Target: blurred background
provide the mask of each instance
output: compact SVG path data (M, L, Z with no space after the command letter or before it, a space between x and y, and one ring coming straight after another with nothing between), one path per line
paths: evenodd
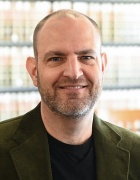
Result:
M67 8L76 10L86 14L95 20L98 24L101 30L103 43L103 51L107 52L108 60L108 65L106 69L103 90L102 94L96 106L96 113L103 119L117 125L131 130L140 133L140 0L81 0L57 1L53 0L47 1L29 0L23 1L13 0L9 1L5 0L0 0L0 121L25 113L36 106L40 100L40 97L36 88L34 88L30 78L25 67L26 58L29 56L33 56L32 43L32 37L33 31L38 21L48 14L56 10Z

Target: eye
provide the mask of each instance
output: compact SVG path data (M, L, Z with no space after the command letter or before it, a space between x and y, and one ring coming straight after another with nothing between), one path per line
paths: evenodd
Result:
M90 56L82 56L81 59L84 60L89 60L93 58Z
M86 55L87 56L83 56L79 57L79 60L83 63L87 65L94 65L96 61L95 62L96 58L94 56L90 56Z
M94 60L97 59L93 56L82 56L81 55L80 60Z
M66 58L60 57L51 57L47 59L46 62L47 66L54 67L58 66L64 63L65 59Z
M52 61L57 62L61 60L61 58L59 57L53 57L48 60Z

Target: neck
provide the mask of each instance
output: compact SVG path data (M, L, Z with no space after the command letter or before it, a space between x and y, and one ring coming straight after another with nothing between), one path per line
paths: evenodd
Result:
M55 138L62 142L67 144L71 144L75 145L82 144L91 136L92 132L93 114L93 108L90 112L83 116L77 119L78 118L71 118L61 117L53 113L47 106L42 104L41 107L41 114L44 125L48 133Z

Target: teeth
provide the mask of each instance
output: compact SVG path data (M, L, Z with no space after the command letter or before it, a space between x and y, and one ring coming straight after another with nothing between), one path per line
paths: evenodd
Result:
M73 86L75 87L71 86L73 87L65 87L68 89L79 89L84 87L82 86Z
M78 86L62 86L59 88L66 89L81 89L86 87L86 84L85 86L83 85L78 85L80 86L76 85Z

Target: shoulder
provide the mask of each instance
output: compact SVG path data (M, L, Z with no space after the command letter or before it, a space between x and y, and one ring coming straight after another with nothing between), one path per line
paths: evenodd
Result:
M102 121L106 126L121 137L122 141L123 142L124 142L126 146L130 146L130 149L134 147L135 146L140 148L140 135L137 133L127 129L120 127L117 126L108 122L104 121Z
M7 154L9 153L10 149L14 148L16 146L16 142L14 141L13 137L19 124L21 120L22 116L18 117L7 120L0 122L0 158L2 162L6 161L7 157L8 157Z
M129 138L127 137L134 139L132 138L138 139L138 141L140 140L140 136L139 134L127 129L123 128L111 123L111 122L106 121L100 118L95 114L94 115L94 121L96 128L98 128L103 134L103 132L108 134L113 132L119 136L123 138Z
M13 135L19 124L23 116L18 116L20 117L17 117L10 119L0 122L0 142L3 140L5 140L11 136Z
M104 123L105 124L114 131L120 135L124 137L129 137L127 136L131 137L135 137L139 139L140 139L140 135L137 133L127 129L120 127L109 122L104 121L102 120Z
M27 128L29 124L32 125L32 120L35 119L40 118L40 104L38 104L35 108L20 116L13 118L3 121L0 122L0 143L2 138L3 139L7 137L9 137L13 135L14 135L14 134L17 129L21 124L25 124L25 125Z
M140 150L140 135L130 130L128 130L124 128L119 127L109 122L105 121L101 119L95 114L94 119L94 125L93 127L95 131L97 128L97 133L99 132L103 135L106 140L121 144L125 147L128 147L129 149L133 149L133 146L138 147Z

